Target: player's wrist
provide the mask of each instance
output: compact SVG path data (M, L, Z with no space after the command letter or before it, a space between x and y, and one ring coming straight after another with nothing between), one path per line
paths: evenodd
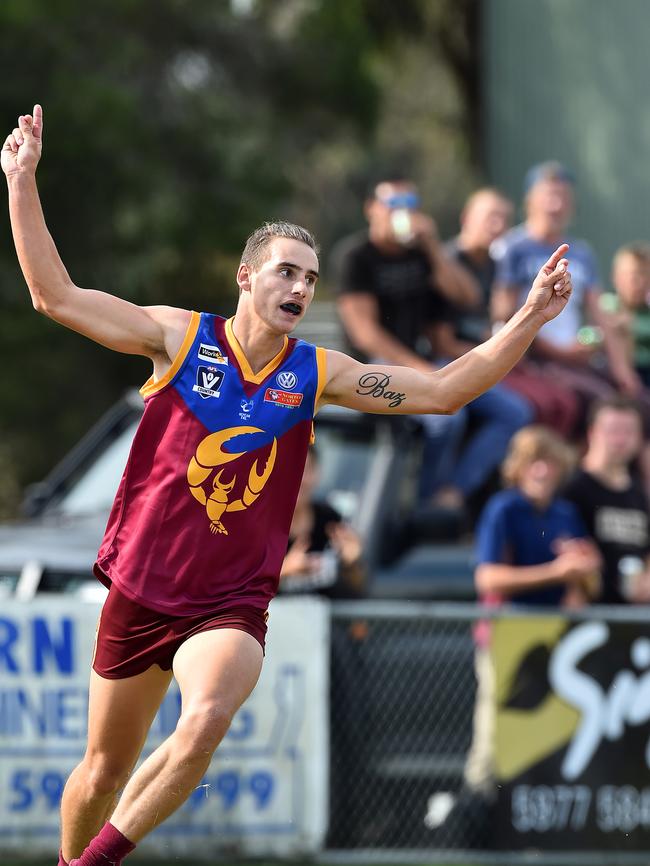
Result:
M535 304L527 300L517 312L511 317L510 322L524 323L533 326L537 329L541 328L548 320L543 311L536 307Z
M36 187L35 166L34 169L17 169L6 174L7 183L10 191L15 192L25 191L34 189Z

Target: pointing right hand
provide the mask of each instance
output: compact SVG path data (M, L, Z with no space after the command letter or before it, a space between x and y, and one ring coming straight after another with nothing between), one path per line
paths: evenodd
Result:
M39 104L34 106L33 115L21 115L18 119L18 125L6 139L2 148L1 157L2 169L7 177L21 173L34 174L42 152L43 118L43 111Z

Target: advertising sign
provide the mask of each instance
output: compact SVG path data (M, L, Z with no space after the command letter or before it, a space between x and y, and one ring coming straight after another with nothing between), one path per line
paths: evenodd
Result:
M164 856L190 855L194 859L225 851L282 856L319 850L326 830L328 799L328 680L329 616L327 605L315 598L275 600L271 607L264 670L255 691L236 716L204 779L183 807L140 845L139 850ZM88 679L99 606L52 597L28 603L4 602L0 615L0 851L19 851L23 854L56 853L58 846L58 810L66 777L83 756L86 733ZM173 682L153 725L142 756L147 757L174 729L179 715L180 696Z
M650 843L650 624L585 621L570 623L560 617L500 620L494 624L492 651L496 677L496 723L495 768L498 787L498 847L510 848L647 850Z

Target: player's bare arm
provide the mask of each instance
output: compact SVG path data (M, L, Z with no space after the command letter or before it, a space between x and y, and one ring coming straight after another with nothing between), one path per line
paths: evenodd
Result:
M190 318L189 311L165 307L141 307L104 292L80 288L73 283L59 255L45 222L35 176L43 145L43 114L41 106L35 105L33 115L20 115L17 127L6 137L1 154L2 169L7 177L11 225L18 257L35 309L56 321L113 350L150 357L154 361L156 376L162 375L179 349Z
M542 325L559 314L566 305L571 293L571 279L565 254L569 245L563 244L553 254L537 275L525 304L496 335L440 370L427 373L404 367L360 364L342 353L327 351L327 377L322 400L362 411L387 414L453 413L502 379L529 347Z

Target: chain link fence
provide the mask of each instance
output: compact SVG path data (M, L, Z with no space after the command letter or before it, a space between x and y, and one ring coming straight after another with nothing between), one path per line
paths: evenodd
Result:
M495 851L493 845L496 816L496 785L490 794L474 785L467 757L475 748L473 719L477 689L475 627L486 612L474 605L358 602L333 604L330 725L331 737L331 778L330 821L327 845L330 860L380 862L432 862L639 863L639 855L625 851L586 857L578 850L563 856L545 848L543 835L535 851ZM593 620L600 614L587 611L566 618L566 635L581 620ZM647 629L648 615L638 611L631 614L613 612L614 620L630 616ZM513 614L492 613L491 617L507 618Z
M374 605L374 614L362 615L344 607L336 607L332 623L331 745L332 755L329 847L339 849L464 848L481 846L485 827L456 807L463 789L464 762L471 742L475 684L473 668L474 647L471 620L453 620L394 613L387 618Z

